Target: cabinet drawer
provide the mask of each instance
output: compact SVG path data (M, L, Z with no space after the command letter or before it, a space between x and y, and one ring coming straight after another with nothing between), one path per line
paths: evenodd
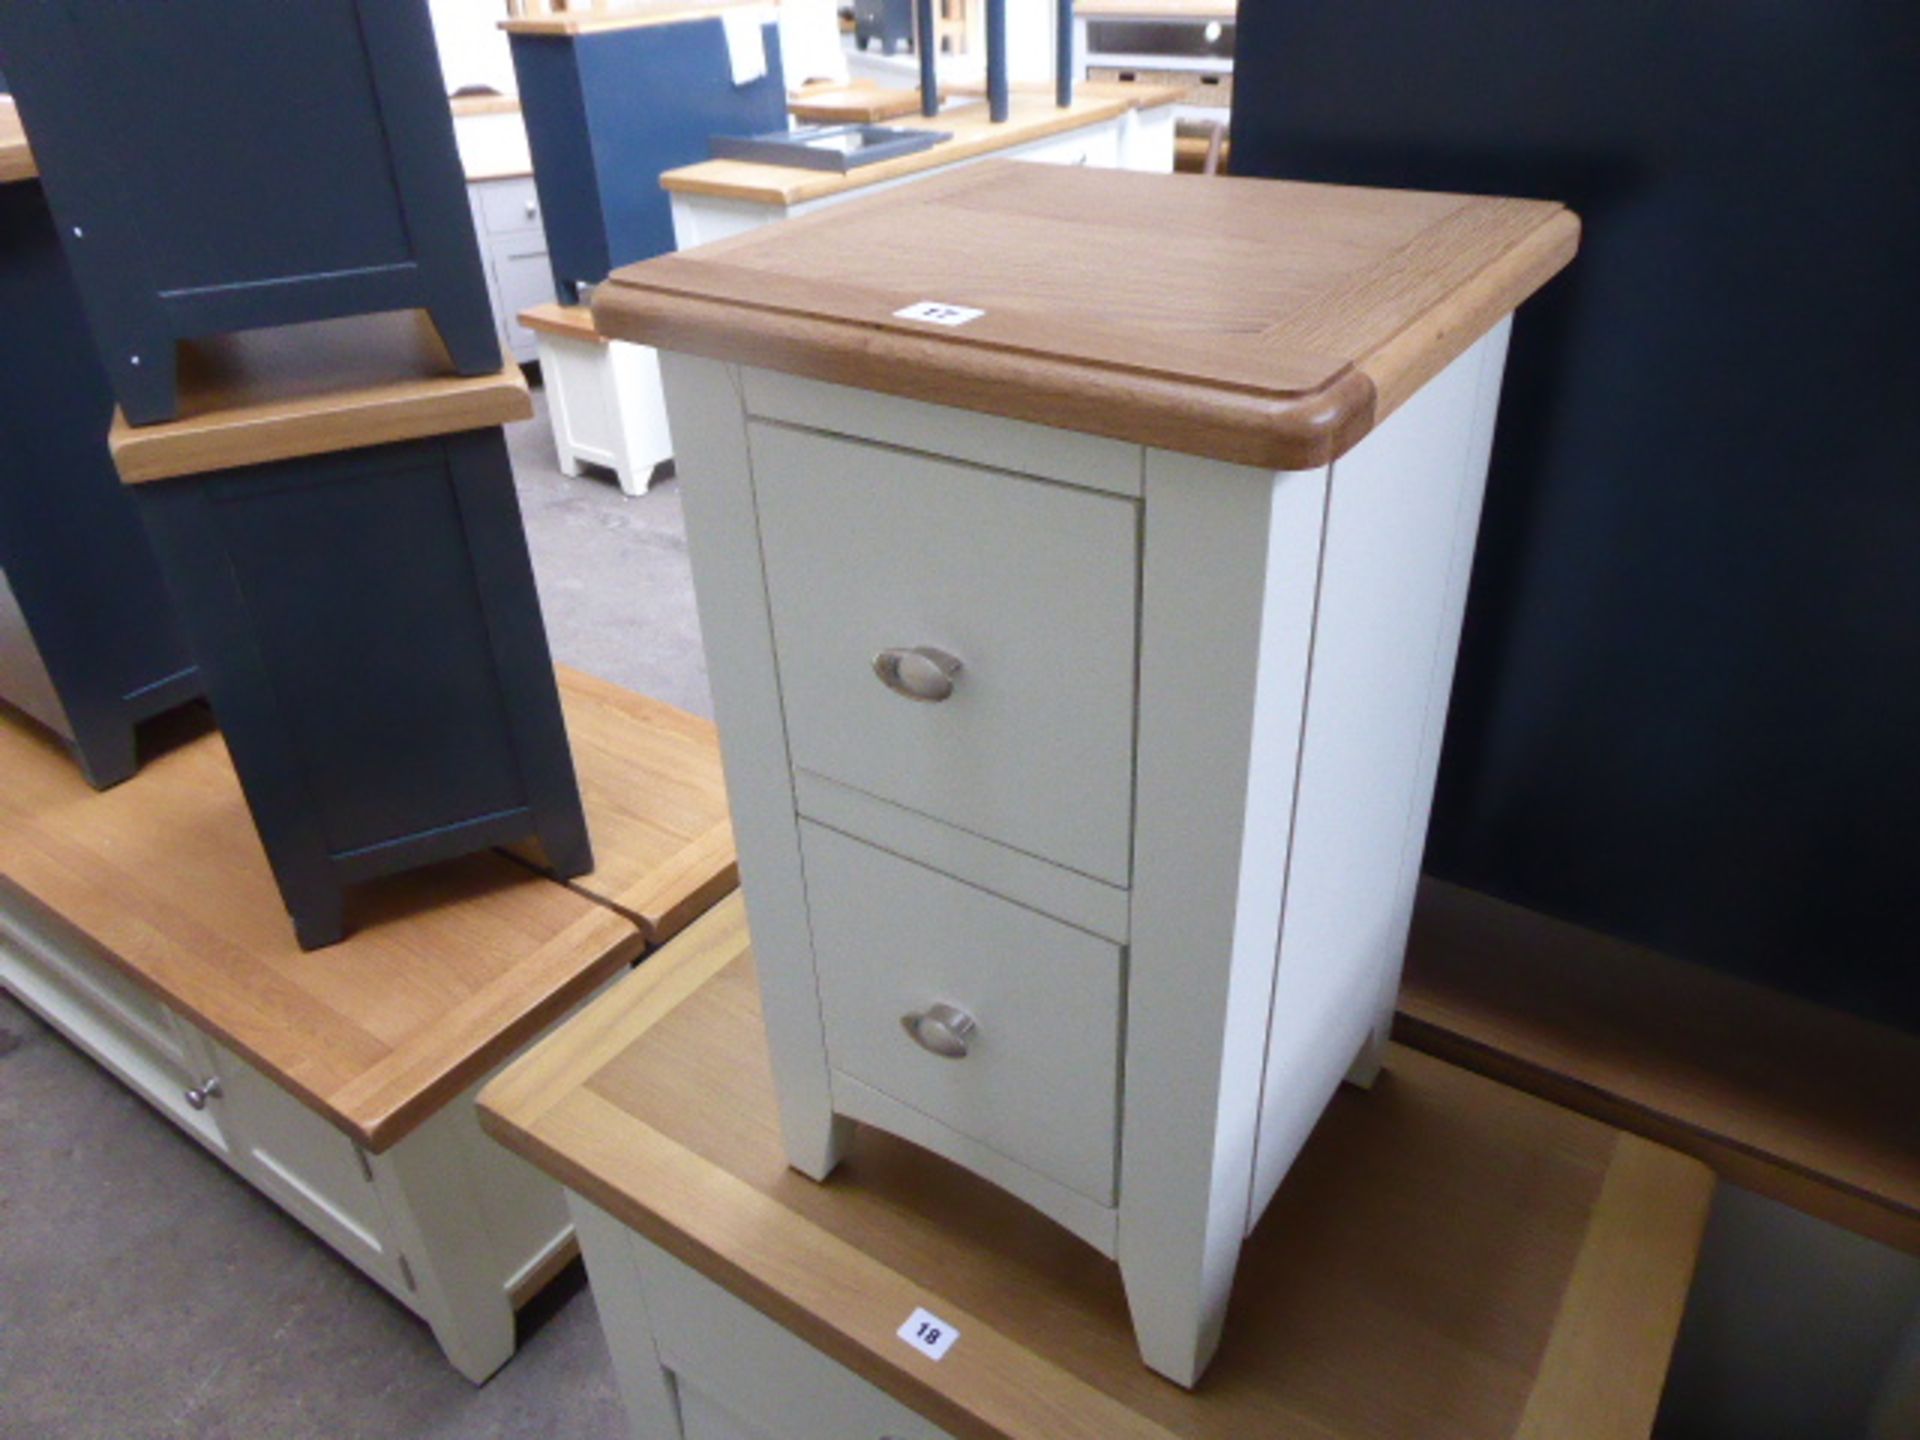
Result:
M487 233L493 235L507 235L530 230L539 231L543 230L541 214L535 182L531 177L491 182L477 188L482 223Z
M816 824L802 823L802 851L829 1063L835 1074L850 1077L1100 1205L1114 1204L1122 973L1121 947L1039 913ZM934 1054L910 1035L903 1019L938 1003L959 1008L977 1025L961 1059Z
M676 1376L687 1440L950 1440L949 1435L697 1272L643 1241L637 1243L645 1298L661 1360Z
M503 243L496 246L493 258L509 352L517 358L530 357L537 352L537 338L518 318L523 311L554 299L555 293L549 254L536 237L517 244Z
M757 505L791 755L794 765L1112 884L1126 884L1130 858L1138 515L1134 501L861 442L755 421L750 427ZM923 647L947 652L963 663L948 697L935 703L902 697L877 678L873 661L883 649Z

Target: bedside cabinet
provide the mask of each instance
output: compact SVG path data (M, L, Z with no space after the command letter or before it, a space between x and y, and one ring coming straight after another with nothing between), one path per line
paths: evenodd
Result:
M914 1141L1006 1188L1118 1263L1146 1363L1181 1384L1195 1384L1216 1346L1240 1250L1344 1075L1370 1083L1387 1041L1441 737L1512 310L1572 257L1578 222L1552 203L989 163L882 197L616 273L594 300L599 331L660 349L788 1156L802 1173L825 1178L862 1121Z
M538 194L531 174L470 181L468 187L469 203L479 243L490 300L503 352L524 365L540 358L537 336L519 318L526 309L551 301L553 290L550 259Z

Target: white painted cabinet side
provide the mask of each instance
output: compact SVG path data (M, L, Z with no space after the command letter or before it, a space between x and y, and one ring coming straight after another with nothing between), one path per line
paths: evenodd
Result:
M675 1380L661 1359L653 1323L647 1307L633 1233L626 1226L573 1191L566 1192L567 1204L588 1272L591 1289L633 1440L682 1440L683 1428Z
M1475 528L1505 332L1504 326L1462 355L1332 468L1322 580L1300 765L1299 796L1274 992L1251 1224L1268 1202L1357 1053L1384 1045L1405 945L1407 911L1431 798L1433 771Z
M1275 474L1152 450L1148 453L1143 562L1135 853L1127 1025L1119 1258L1143 1358L1153 1368L1182 1384L1193 1384L1217 1345L1246 1218L1291 800L1292 756L1307 661L1327 471Z
M671 353L661 355L662 376L675 431L697 608L707 655L744 893L754 940L769 1048L789 1162L816 1179L826 1177L843 1153L852 1125L834 1117L811 941L791 771L755 507L744 410L736 371L717 362Z

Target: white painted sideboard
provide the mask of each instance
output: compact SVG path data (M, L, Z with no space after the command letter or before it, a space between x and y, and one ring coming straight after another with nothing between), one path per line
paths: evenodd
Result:
M910 1139L997 1183L1119 1263L1144 1360L1179 1384L1194 1385L1216 1348L1240 1251L1343 1076L1371 1083L1387 1041L1430 803L1513 307L1569 259L1578 228L1559 206L1166 176L1037 173L1008 164L932 182L885 202L623 271L595 300L602 332L668 344L661 359L788 1155L800 1172L825 1179L861 1121Z
M382 1154L363 1148L268 1077L122 975L88 938L10 888L0 891L0 985L428 1324L451 1364L479 1384L514 1352L514 1306L570 1254L571 1228L561 1191L551 1181L480 1134L472 1101L484 1077Z

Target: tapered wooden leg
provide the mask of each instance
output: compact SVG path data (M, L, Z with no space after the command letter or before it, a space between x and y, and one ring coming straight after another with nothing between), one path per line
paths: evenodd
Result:
M157 331L145 334L118 337L125 352L106 355L115 393L130 425L160 424L176 419L178 412L176 345L172 336Z
M77 725L72 747L75 758L89 784L97 791L109 789L131 778L137 771L136 729L133 724L122 721L112 721L83 728Z

